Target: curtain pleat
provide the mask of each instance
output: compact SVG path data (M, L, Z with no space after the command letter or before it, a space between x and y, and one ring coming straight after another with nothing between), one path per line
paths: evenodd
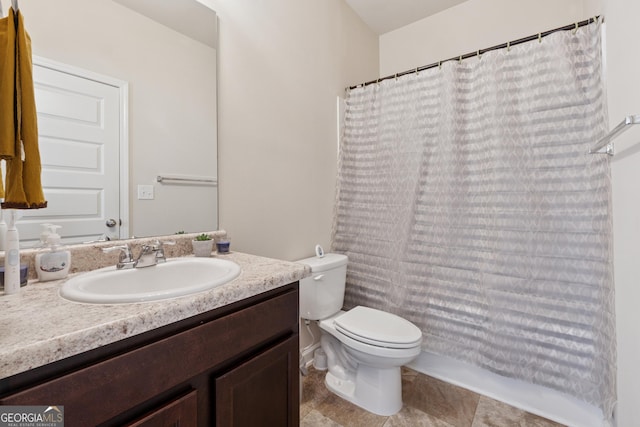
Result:
M419 326L424 334L424 349L483 367L494 372L566 392L611 413L615 398L615 339L613 293L610 171L607 156L587 154L589 147L608 130L602 70L600 24L595 23L574 31L557 32L542 39L468 59L348 91L340 159L332 247L349 256L345 306L366 305L399 314Z

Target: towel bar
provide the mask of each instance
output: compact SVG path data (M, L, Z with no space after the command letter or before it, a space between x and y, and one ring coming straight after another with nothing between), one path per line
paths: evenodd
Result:
M620 123L605 136L598 141L594 146L590 148L589 153L592 154L604 154L613 155L613 145L610 141L620 134L628 129L630 125L640 124L640 115L630 115L625 117L623 121ZM606 151L602 152L598 150L606 146Z
M156 179L159 183L167 182L168 183L172 182L176 182L188 184L201 184L212 185L217 186L217 179L210 177L197 177L175 176L168 176L158 175Z

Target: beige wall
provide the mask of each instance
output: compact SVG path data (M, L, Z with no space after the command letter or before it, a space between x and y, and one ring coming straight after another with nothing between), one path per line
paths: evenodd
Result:
M130 233L139 236L154 234L171 234L179 230L200 231L215 228L217 223L216 189L212 187L204 188L165 186L155 183L156 174L175 174L217 176L215 50L156 23L110 0L29 0L19 2L26 26L31 36L34 54L49 59L129 82L130 208ZM155 200L137 200L136 188L138 184L155 185ZM185 213L196 200L198 204L197 214ZM5 1L5 11L11 2Z
M316 242L329 247L335 191L337 146L336 135L336 97L344 94L344 87L378 76L378 39L341 0L272 0L266 1L244 0L225 1L211 0L202 3L211 4L219 16L219 65L218 69L219 109L220 227L228 231L232 244L232 249L289 260L312 256Z

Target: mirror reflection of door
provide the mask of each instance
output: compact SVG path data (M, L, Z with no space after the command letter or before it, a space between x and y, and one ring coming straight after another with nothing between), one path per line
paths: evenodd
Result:
M31 246L38 241L41 230L40 224L51 223L63 226L59 231L65 243L93 241L103 238L115 239L126 236L126 227L121 224L127 220L121 208L120 181L120 161L121 139L127 134L120 129L125 125L121 108L126 108L126 83L96 75L42 59L34 61L34 81L38 119L39 143L42 165L42 182L48 205L46 209L22 211L23 217L17 222L21 241L24 246Z

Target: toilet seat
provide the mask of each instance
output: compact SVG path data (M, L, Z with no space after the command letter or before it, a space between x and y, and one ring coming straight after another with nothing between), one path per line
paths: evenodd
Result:
M407 320L394 314L367 307L357 306L334 319L334 326L336 331L349 337L357 341L376 346L397 349L405 349L415 347L421 343L422 337L422 333L419 328Z

